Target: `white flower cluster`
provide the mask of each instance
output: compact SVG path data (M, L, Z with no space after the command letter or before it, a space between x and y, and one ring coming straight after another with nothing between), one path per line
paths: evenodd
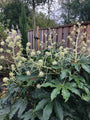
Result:
M9 79L6 77L4 77L3 80L3 82L7 82Z
M54 60L52 63L52 65L57 65L57 61Z
M31 57L32 57L36 55L35 51L32 51L31 53Z
M30 71L26 71L26 75L29 76L30 76Z
M2 47L5 43L3 40L1 43Z
M43 66L43 60L41 58L38 62L39 67L40 66Z
M0 70L4 69L3 68L0 64Z
M41 70L39 73L39 77L43 77L44 75L44 74Z
M51 54L51 52L45 52L46 57L47 56L50 56Z
M0 53L4 52L3 51L3 48L0 48Z

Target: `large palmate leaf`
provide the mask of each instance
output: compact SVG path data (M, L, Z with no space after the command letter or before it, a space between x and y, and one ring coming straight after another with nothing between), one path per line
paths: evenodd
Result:
M5 118L10 111L10 107L8 106L7 105L5 109L0 109L0 120L5 120Z
M64 115L62 107L60 104L61 103L57 100L55 100L54 105L54 110L58 119L59 120L63 120L64 119Z
M48 103L45 107L43 111L43 120L49 120L50 117L52 112L53 106L53 104L52 103Z
M9 117L11 120L13 118L17 111L18 111L18 117L21 117L22 114L25 110L27 106L27 101L25 100L19 99L13 106L12 104L11 111Z

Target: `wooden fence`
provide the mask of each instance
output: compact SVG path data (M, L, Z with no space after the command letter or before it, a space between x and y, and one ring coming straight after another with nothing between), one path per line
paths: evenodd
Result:
M71 25L66 25L52 28L48 29L50 28L41 29L40 30L38 26L37 29L37 37L41 39L38 39L35 44L34 33L33 30L28 31L28 41L31 42L31 49L35 49L35 45L36 45L36 50L40 50L45 49L46 46L48 46L48 42L47 43L47 45L42 48L41 49L40 44L41 40L44 44L47 40L48 41L48 36L49 38L50 31L52 31L52 36L51 37L53 42L57 42L58 45L61 41L62 43L63 38L65 41L65 42L64 46L67 47L71 47L71 45L70 40L66 37L69 35L71 35L71 31L73 30L73 25L75 24L69 24ZM84 32L87 32L87 37L85 41L90 40L90 22L86 22L81 25L83 26L87 26L84 28ZM88 43L88 47L90 48L90 43ZM72 37L73 39L73 36Z

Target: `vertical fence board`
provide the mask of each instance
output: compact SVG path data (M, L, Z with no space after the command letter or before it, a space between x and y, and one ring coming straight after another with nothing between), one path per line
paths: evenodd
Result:
M68 27L65 27L63 31L63 36L64 34L63 39L65 40L64 47L67 47L68 37L67 39L68 33Z
M56 42L56 29L54 29L53 32L53 42Z
M58 38L58 43L61 43L62 39L62 28L60 28L57 30Z
M46 29L44 34L45 38L45 50L47 47L47 31Z

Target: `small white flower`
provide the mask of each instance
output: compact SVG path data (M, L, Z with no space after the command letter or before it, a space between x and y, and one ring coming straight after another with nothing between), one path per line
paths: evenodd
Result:
M35 52L33 50L31 53L32 58L34 55L35 57Z
M3 82L7 82L9 79L6 77L4 77L3 80Z
M27 45L26 50L28 53L30 50L30 49Z
M52 63L53 65L57 65L57 61L53 61Z
M5 41L8 43L10 39L7 38Z
M39 65L42 66L43 66L43 60L41 58L38 62Z
M18 53L17 51L17 56L20 56L21 55L21 51L19 51Z
M3 40L1 43L2 46L5 44Z
M13 64L11 65L12 71L15 71L15 65Z
M24 57L20 58L23 59L21 60L25 62L27 59Z
M2 56L0 58L3 59L6 57Z
M22 61L19 61L18 66L19 68L21 65Z
M39 84L38 83L36 87L39 89L41 88L41 85Z
M26 73L29 77L30 74L30 71L26 71Z
M13 42L11 42L7 45L10 47L14 46L13 45Z
M0 48L0 52L3 52L3 48Z
M58 57L59 56L57 52L55 55L55 57Z
M0 64L0 70L4 69L3 68Z
M87 40L87 43L90 43L90 40Z
M61 51L63 48L63 46L60 46L59 50Z
M60 55L63 56L64 56L64 52L61 52Z
M51 49L53 47L49 45L48 48L49 49Z
M43 63L43 60L41 59L37 62L42 63Z
M33 62L33 61L32 57L29 61L32 62Z
M15 75L13 74L15 73L11 72L9 73L10 77L13 77Z
M17 60L21 60L21 56L17 56L16 59Z
M41 51L37 51L37 54L41 54Z
M15 38L16 40L20 40L21 38L18 34Z
M51 54L51 52L45 52L45 55L50 56Z
M11 50L7 49L6 51L7 53L11 53Z
M16 30L13 30L12 28L12 34L16 34Z
M44 75L45 74L41 71L40 70L39 77L43 77Z
M28 47L32 45L31 44L29 41L27 44Z

